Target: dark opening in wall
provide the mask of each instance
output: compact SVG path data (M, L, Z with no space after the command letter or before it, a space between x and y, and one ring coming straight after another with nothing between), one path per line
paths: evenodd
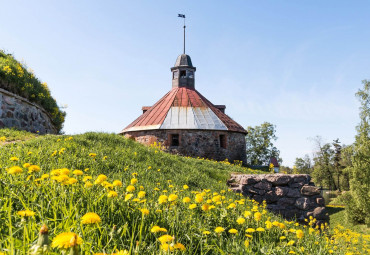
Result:
M170 137L171 146L179 146L179 134L171 134Z
M226 136L224 135L220 135L219 138L219 143L221 148L226 148Z
M182 78L186 78L186 70L181 70L180 73L180 77Z

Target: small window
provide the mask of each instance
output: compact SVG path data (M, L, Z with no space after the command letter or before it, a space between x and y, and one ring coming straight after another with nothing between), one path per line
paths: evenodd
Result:
M178 71L177 70L173 72L173 79L178 79Z
M220 135L219 138L219 143L221 148L226 148L226 136L224 135Z
M171 146L179 146L179 134L173 134L170 136L171 142Z
M180 77L182 78L186 78L186 70L181 70L180 73Z

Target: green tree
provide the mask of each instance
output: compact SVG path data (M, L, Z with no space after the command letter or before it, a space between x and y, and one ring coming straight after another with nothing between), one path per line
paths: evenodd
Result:
M246 146L247 164L252 165L268 165L271 157L279 158L280 151L274 146L273 141L277 140L275 133L276 132L275 127L272 123L265 122L259 126L251 127L252 126L247 127L248 134L246 137ZM281 158L279 161L281 162Z
M356 129L357 129L356 139L354 145L354 154L352 158L352 162L353 166L349 168L350 176L350 187L352 199L350 199L347 209L347 215L348 219L354 222L370 224L370 188L369 190L370 182L370 81L363 80L364 87L357 92L356 95L360 102L360 122Z
M302 158L296 158L294 165L295 167L296 173L303 174L311 174L312 170L313 170L312 165L311 159L310 158L308 154L307 154Z

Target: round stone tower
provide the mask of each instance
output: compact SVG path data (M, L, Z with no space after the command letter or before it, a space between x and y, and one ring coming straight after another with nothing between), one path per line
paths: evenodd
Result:
M187 156L206 158L217 160L223 160L227 159L231 162L237 160L245 162L246 156L246 151L245 136L247 132L244 128L225 114L226 105L214 105L209 101L195 89L195 73L196 69L192 64L190 56L183 54L177 57L174 67L171 68L172 74L172 88L168 93L152 106L142 107L144 113L119 133L141 143L149 145L155 142L160 143L165 146L167 151Z

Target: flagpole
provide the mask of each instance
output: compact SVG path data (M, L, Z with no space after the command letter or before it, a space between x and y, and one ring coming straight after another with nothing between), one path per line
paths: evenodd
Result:
M184 55L185 53L185 27L186 29L185 20L185 16L184 19Z

